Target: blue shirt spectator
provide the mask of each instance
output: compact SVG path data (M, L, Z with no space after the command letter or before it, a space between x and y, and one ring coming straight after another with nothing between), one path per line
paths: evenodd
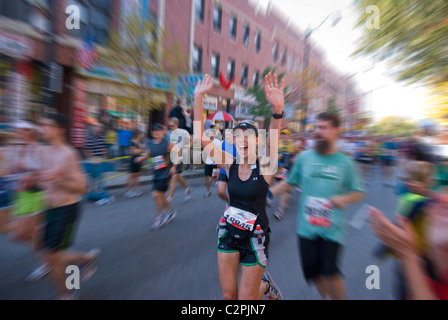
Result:
M118 132L118 145L121 146L130 147L130 142L132 138L132 131L125 129L120 129Z

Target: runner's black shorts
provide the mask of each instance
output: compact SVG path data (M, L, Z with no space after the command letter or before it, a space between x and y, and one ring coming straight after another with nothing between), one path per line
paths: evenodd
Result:
M382 158L382 164L385 166L395 166L395 164L394 159L390 158Z
M220 172L218 179L218 181L227 182L228 182L228 178L227 174L223 173Z
M182 174L183 170L183 164L181 161L176 167L176 174Z
M137 163L136 164L135 159L139 157L138 155L132 155L130 159L130 172L133 173L137 173L141 172L141 163Z
M74 236L76 225L80 211L81 205L79 202L71 205L61 207L48 210L46 214L46 224L44 234L44 249L51 251L56 251L68 248L72 243Z
M154 184L153 191L164 192L165 192L168 190L170 182L170 177L166 178L164 178L154 179Z
M338 266L342 245L336 242L324 239L320 237L312 240L298 236L299 254L301 258L303 273L305 278L308 282L313 279L320 276L325 276L342 275Z
M372 157L365 156L362 156L358 157L357 161L361 163L368 164L372 164L374 162L374 158Z
M217 165L211 165L205 164L204 169L204 175L206 176L210 176L210 178L213 174L213 170L217 168Z
M245 266L251 266L258 265L266 269L268 258L268 247L270 236L270 231L269 227L267 233L265 229L265 240L263 244L263 248L259 250L255 250L252 242L257 240L251 237L244 240L238 240L234 238L230 235L228 231L225 232L224 236L218 238L218 244L217 251L225 253L233 253L240 252L240 263Z

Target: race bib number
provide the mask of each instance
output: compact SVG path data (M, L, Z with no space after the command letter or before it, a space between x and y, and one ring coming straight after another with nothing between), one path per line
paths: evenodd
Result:
M251 231L255 228L254 227L257 217L257 215L247 211L233 207L229 207L226 211L224 215L228 223L237 228L243 230Z
M159 170L167 167L167 165L166 160L164 156L156 156L158 157L154 157L153 164L154 171L155 170Z
M330 228L332 225L334 217L334 210L329 200L324 198L312 197L308 196L305 203L304 214L305 220L312 225L315 226L327 228Z

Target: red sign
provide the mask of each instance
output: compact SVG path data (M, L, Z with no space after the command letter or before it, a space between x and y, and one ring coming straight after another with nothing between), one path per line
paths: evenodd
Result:
M86 109L87 105L86 103L87 99L86 89L87 91L87 85L86 81L79 79L75 79L74 82L72 91L73 100L71 116L71 142L73 146L78 147L83 147L86 137L87 133L86 118L87 113Z

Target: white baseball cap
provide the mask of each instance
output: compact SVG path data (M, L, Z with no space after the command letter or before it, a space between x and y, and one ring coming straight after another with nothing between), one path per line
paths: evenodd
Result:
M38 129L37 126L28 121L20 120L14 124L14 128L19 129L25 129L36 130Z

